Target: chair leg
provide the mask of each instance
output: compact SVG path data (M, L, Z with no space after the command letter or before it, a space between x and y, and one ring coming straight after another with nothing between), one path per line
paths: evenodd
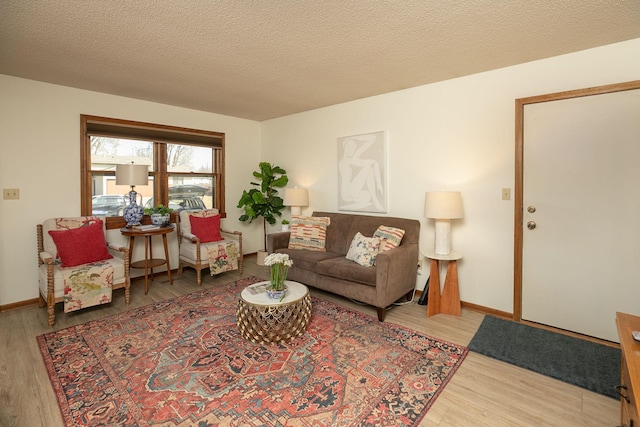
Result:
M48 321L48 325L49 327L53 327L55 323L55 299L53 295L48 295L47 298L47 303Z
M201 274L201 270L200 268L196 268L197 278L197 285L200 286L201 286L201 280L202 282Z
M124 292L125 292L125 305L127 305L127 307L130 303L130 280L128 277L126 280Z
M378 319L380 322L383 322L385 317L385 312L386 312L385 308L377 307L376 306L377 311Z

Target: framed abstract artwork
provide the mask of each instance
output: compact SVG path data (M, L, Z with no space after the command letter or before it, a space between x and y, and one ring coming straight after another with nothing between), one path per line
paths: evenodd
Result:
M386 140L384 131L376 132L338 138L338 210L345 211L387 213L386 156Z

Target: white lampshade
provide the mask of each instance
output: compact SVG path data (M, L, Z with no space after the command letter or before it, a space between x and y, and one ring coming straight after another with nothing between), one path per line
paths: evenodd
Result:
M308 193L307 189L300 188L294 187L296 188L286 188L284 191L284 202L283 202L285 206L291 206L291 211L292 215L301 215L301 206L308 206Z
M116 185L128 185L132 186L139 185L148 185L148 165L137 165L132 163L130 164L120 164L116 165Z
M424 214L426 218L445 219L454 219L463 217L462 201L460 192L452 191L439 191L435 192L426 192L425 197L425 203Z
M286 188L284 192L284 206L308 206L308 193L307 189L299 188Z
M439 191L437 192L427 192L425 195L425 203L424 214L426 218L435 218L435 240L434 249L436 254L441 255L448 255L451 253L450 248L451 244L450 233L450 219L463 218L462 201L460 192L446 191Z

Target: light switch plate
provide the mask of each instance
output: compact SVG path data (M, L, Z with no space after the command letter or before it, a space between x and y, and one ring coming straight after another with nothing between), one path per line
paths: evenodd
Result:
M17 188L4 188L3 191L3 199L6 200L18 200L20 197L20 190Z

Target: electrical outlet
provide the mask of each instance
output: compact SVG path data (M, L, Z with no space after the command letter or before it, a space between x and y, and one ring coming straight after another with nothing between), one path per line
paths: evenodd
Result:
M503 188L502 191L502 200L510 200L511 196L511 192L510 188Z
M17 188L4 188L3 191L3 199L6 200L16 200L20 198L20 190Z

